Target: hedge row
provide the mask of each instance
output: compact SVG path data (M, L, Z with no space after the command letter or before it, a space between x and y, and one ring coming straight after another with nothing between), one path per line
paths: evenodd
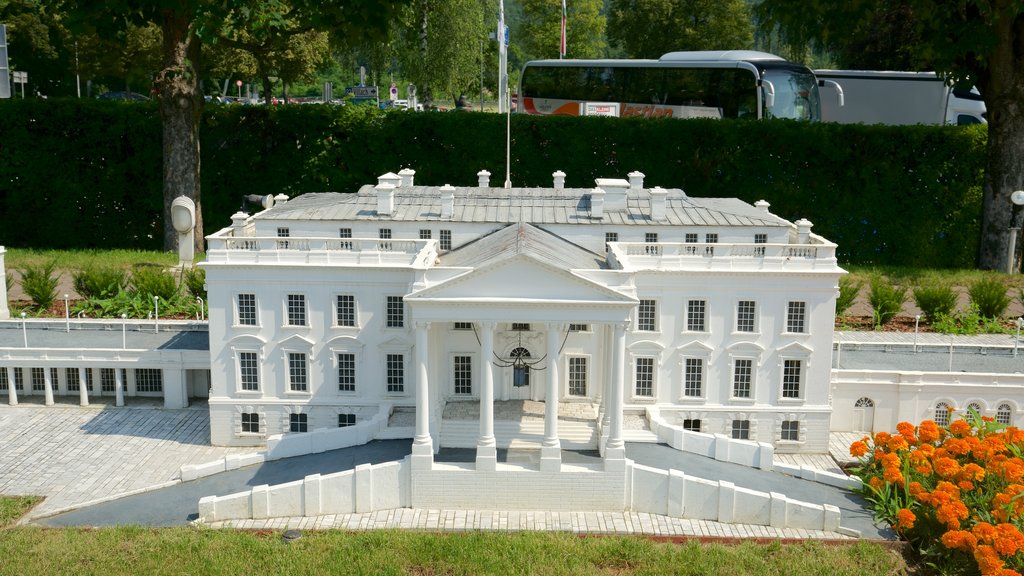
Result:
M632 170L645 172L647 184L682 188L691 196L738 197L750 202L768 199L773 212L791 220L809 218L816 232L838 243L842 262L941 267L972 267L977 249L986 133L984 128L860 126L782 122L529 117L512 116L512 182L514 186L549 186L555 169L567 172L567 187L590 187L595 177L623 177ZM354 191L383 172L412 167L420 184L475 185L478 170L489 169L494 183L504 181L505 117L493 114L383 112L363 107L294 106L274 107L207 106L201 131L204 222L208 233L227 225L243 194L285 193L291 196L314 191ZM161 142L156 104L129 104L116 102L0 100L0 244L16 247L57 248L116 247L160 249Z

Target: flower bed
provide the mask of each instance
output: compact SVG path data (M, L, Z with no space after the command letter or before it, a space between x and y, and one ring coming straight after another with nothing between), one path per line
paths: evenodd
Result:
M851 455L862 459L862 465L854 471L865 481L863 493L872 504L877 518L886 520L919 551L923 560L942 574L1020 575L1024 568L1024 431L972 415L943 427L927 419L917 426L904 422L898 425L896 434L881 432L853 443L850 448Z

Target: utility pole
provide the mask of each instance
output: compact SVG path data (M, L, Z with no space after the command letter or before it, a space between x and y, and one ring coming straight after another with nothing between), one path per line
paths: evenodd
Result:
M498 112L503 113L507 112L508 100L507 54L508 34L508 29L505 23L504 8L504 4L503 0L499 0L499 12L498 25L496 33L496 38L499 43L498 100Z

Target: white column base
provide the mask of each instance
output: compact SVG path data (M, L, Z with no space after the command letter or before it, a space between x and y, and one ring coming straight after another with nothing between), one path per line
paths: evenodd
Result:
M541 450L540 467L541 471L559 472L561 468L561 450L560 445L556 444L555 446L542 446Z
M433 461L434 450L431 438L427 437L423 442L415 441L412 446L412 450L410 460L412 469L418 471L431 470L433 465Z
M478 445L477 450L475 466L477 471L495 471L497 462L496 447L495 445Z
M615 471L624 470L626 460L624 447L614 448L610 447L606 447L604 457L604 469L607 471Z

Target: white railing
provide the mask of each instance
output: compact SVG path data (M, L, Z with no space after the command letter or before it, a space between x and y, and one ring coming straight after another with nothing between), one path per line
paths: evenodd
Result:
M207 257L210 262L283 261L289 262L411 265L421 262L429 262L436 253L436 240L356 239L324 237L287 237L209 236Z
M835 244L828 243L796 244L730 243L668 243L618 242L609 245L609 258L612 264L627 268L648 267L695 267L716 269L724 268L799 267L836 266Z

